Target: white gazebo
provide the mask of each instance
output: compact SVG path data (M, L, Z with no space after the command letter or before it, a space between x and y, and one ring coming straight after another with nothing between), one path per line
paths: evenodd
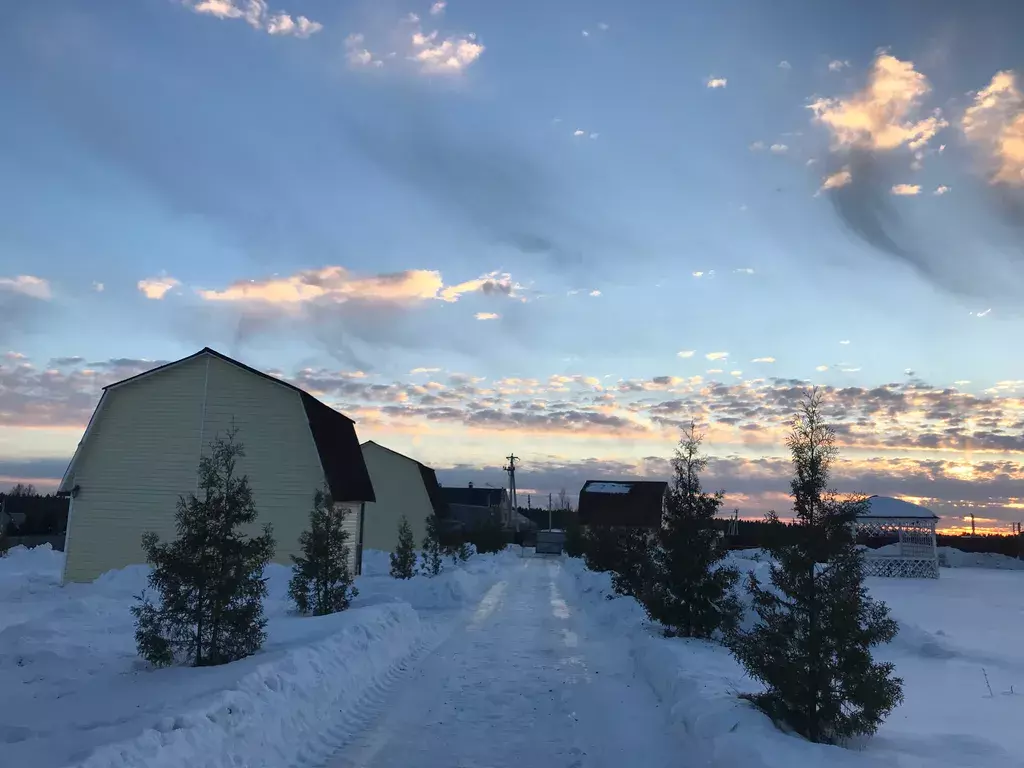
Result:
M865 574L871 576L906 578L939 578L939 572L935 533L938 517L927 508L897 499L875 495L867 499L867 510L858 517L855 524L857 537L896 539L895 543L890 543L876 549L867 549L864 554Z

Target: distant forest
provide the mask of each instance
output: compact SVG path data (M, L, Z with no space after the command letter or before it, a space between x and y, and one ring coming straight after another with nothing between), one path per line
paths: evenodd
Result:
M952 547L965 552L995 553L1015 557L1024 557L1024 536L1012 534L995 534L981 535L959 534L955 535L937 534L937 546ZM751 549L764 547L770 540L773 529L764 521L739 519L736 523L736 534L725 536L726 544L730 549ZM570 506L551 510L551 527L559 529L569 529L577 524L576 512ZM532 521L542 530L549 526L549 513L547 509L530 508L519 506L518 511ZM894 537L890 539L876 539L863 542L872 548L896 541ZM732 521L727 518L719 518L718 523L723 532L727 534ZM788 524L780 532L783 537L790 528Z

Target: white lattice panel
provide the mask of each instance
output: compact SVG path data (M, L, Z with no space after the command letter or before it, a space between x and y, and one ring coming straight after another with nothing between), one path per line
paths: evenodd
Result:
M939 568L937 560L930 558L910 558L886 556L869 556L864 557L864 571L866 576L872 576L894 578L939 578Z

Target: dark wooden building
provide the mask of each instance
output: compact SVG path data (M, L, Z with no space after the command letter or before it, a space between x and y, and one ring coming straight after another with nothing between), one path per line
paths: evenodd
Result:
M607 481L586 481L580 493L578 517L581 524L589 526L658 528L661 524L665 498L669 483L662 481L639 481L635 480Z

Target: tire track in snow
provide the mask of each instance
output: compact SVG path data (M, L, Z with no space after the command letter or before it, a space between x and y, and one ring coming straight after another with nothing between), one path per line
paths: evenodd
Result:
M389 699L399 680L415 669L452 635L458 628L457 620L444 630L434 629L434 636L389 673L381 685L376 686L350 708L337 724L321 735L322 747L309 755L312 759L301 762L298 768L322 768L326 766L341 768L363 768L372 764L373 759L389 744L392 736L381 721ZM491 587L479 602L466 627L467 631L479 629L500 605L507 586L507 581L500 581ZM343 755L343 751L355 749L354 755Z

